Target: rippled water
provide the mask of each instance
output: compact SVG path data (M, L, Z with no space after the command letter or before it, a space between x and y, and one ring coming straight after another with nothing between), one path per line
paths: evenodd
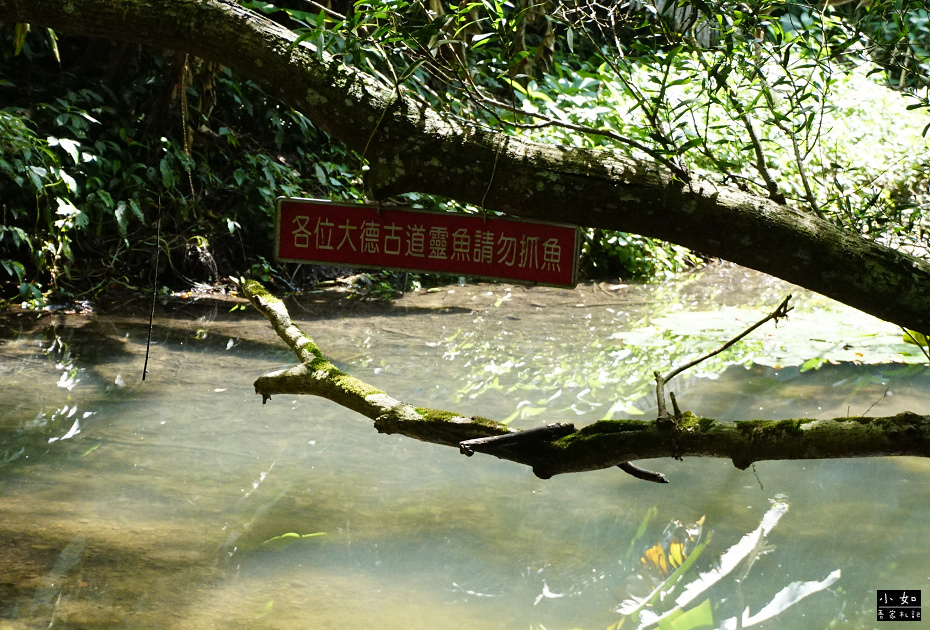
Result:
M321 399L277 396L264 407L250 384L263 373L295 362L264 320L249 311L228 312L231 304L203 300L158 312L148 380L140 382L148 322L132 306L90 316L8 316L0 350L0 628L607 628L623 620L617 609L625 599L646 595L662 578L639 559L672 521L703 521L706 546L685 581L713 568L725 552L758 526L775 500L790 506L755 554L704 594L716 627L748 608L753 616L792 582L821 582L839 569L840 577L757 628L875 628L876 589L922 589L930 578L928 469L924 460L906 458L762 463L742 472L723 459L653 460L642 465L663 471L673 483L661 487L609 470L539 480L525 467L484 456L462 457L457 450L376 433L368 420ZM772 309L792 287L728 266L661 286L588 285L572 291L485 285L454 287L381 305L364 305L327 295L310 295L290 308L302 326L342 368L405 401L534 426L553 421L586 422L655 411L646 374L691 356ZM717 419L800 417L927 412L930 371L921 365L828 363L818 370L800 371L797 345L830 359L839 353L862 362L891 351L901 332L847 310L817 317L814 308L840 308L803 293L789 323L771 326L722 362L674 387L686 408ZM668 610L681 589L654 608Z

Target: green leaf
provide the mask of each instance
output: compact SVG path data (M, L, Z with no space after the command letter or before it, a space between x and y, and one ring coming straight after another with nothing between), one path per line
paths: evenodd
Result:
M649 524L658 514L658 510L656 505L652 505L647 511L642 520L635 534L630 543L629 549L627 555L627 559L631 558L637 545L646 533Z
M133 199L129 201L129 205L133 213L140 221L144 221L144 216L139 205L137 201Z
M22 283L19 288L20 296L25 300L34 300L41 303L43 298L41 290L32 283Z
M705 599L704 601L688 611L683 611L679 608L673 613L659 622L659 626L660 630L697 630L705 628L713 628L714 626L712 610L709 599Z
M76 165L79 161L79 149L80 145L77 141L61 138L58 141L58 145L67 152Z
M690 140L676 149L676 154L681 155L685 153L689 150L695 147L700 146L703 142L703 138L697 137Z
M172 189L176 183L176 179L167 158L163 158L159 163L159 169L163 186L167 189Z
M16 23L14 31L14 56L19 55L24 45L26 36L30 30L30 24L26 23Z
M287 54L290 54L293 49L305 41L311 38L317 34L314 30L308 30L301 33L288 47L286 51ZM317 52L320 53L319 49Z
M115 215L120 235L125 237L127 233L127 205L125 201L119 201L115 211Z
M62 170L58 170L57 174L65 184L68 189L71 193L78 193L78 186L77 182L71 175L66 172Z
M512 80L508 78L504 78L504 82L510 85L514 89L518 92L524 95L529 96L526 90L519 82Z
M823 366L827 361L822 357L815 357L810 359L809 359L803 363L800 369L802 373L807 371L816 370Z
M96 450L102 445L102 443L98 443L91 447L82 454L82 457L85 457L89 455Z
M60 56L57 44L57 36L55 32L52 28L47 28L46 33L49 45L56 60L60 65L61 61Z
M25 275L25 268L23 264L17 261L9 260L0 260L0 265L2 265L5 271L11 276L16 276L17 281L21 283Z

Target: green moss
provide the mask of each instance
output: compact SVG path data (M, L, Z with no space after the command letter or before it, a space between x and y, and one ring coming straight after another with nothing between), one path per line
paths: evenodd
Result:
M414 407L415 411L423 417L424 421L433 422L445 422L461 416L454 412L443 410L420 407Z
M331 380L334 385L340 389L363 399L368 396L376 394L383 394L383 391L373 387L355 377L343 372L326 359L321 357L316 359L310 363L309 368L316 372L324 372L326 380Z
M605 434L632 431L639 431L648 429L651 423L639 420L634 420L621 419L617 420L602 420L582 428L572 435L578 435L585 436L597 434Z
M490 427L505 429L507 429L506 425L494 420L479 416L472 416L470 419L477 424Z
M624 433L628 434L649 431L655 424L651 421L647 421L623 419L619 420L601 420L551 442L551 448L566 452L584 453L584 457L599 457L603 455L609 455L615 447L613 440L604 438L611 435Z
M876 430L889 434L898 431L912 430L916 427L923 426L926 422L926 418L912 412L903 412L891 417L853 417L845 418L844 421L854 422L874 428Z
M260 283L254 280L247 280L241 285L247 296L253 296L256 298L260 298L268 302L281 302L281 300L273 295Z
M317 357L322 358L322 352L316 344L304 333L304 337L308 340L303 344L296 348L297 352L302 352L306 350Z
M678 428L685 431L693 431L697 430L703 432L707 431L713 427L715 423L714 419L700 417L686 411L681 416L678 420Z
M874 417L864 416L837 418L836 421L843 422L853 423L885 433L890 431L901 430L911 424L910 422L902 422L900 416L890 417Z
M414 410L423 417L423 420L427 422L447 422L455 418L463 418L460 414L450 411L421 407L415 407ZM472 416L469 420L476 424L497 429L508 431L506 426L496 421L486 418L478 416Z
M583 443L587 440L608 434L648 430L652 423L650 422L635 420L601 420L578 430L553 442L553 445L563 448L573 447Z
M335 384L341 389L363 398L377 394L384 394L384 392L350 375L344 373L333 367L333 371L331 375Z
M333 371L341 373L333 364L323 357L316 358L309 364L309 368L315 371L322 371L328 374L332 374Z
M786 437L796 437L802 434L802 425L815 421L812 419L787 419L778 421L762 420L736 421L736 425L738 430L745 435L753 437L769 439L776 439Z

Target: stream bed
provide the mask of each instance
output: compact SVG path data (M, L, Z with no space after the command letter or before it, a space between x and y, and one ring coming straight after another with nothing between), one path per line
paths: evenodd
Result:
M8 312L0 322L0 628L295 629L636 628L657 616L691 614L675 628L874 628L877 589L930 590L930 464L917 458L761 462L742 472L726 460L690 458L639 462L670 477L668 486L639 481L616 469L538 479L525 466L374 431L370 420L322 399L278 395L263 406L251 383L264 373L296 362L262 317L227 298L194 296L158 307L146 380L141 381L149 323L144 300L83 315ZM900 329L758 273L724 265L653 285L587 284L572 290L479 283L411 293L390 303L365 303L331 292L306 294L288 302L292 316L340 368L408 403L504 420L521 429L564 420L580 426L604 418L655 417L652 375L713 348L774 309L789 292L796 308L785 322L765 325L744 342L671 382L683 408L719 420L925 413L930 409L930 371L916 346L903 343ZM676 590L666 579L690 558Z

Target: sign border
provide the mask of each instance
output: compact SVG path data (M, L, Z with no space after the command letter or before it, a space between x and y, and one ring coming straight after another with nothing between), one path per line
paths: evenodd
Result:
M498 276L459 274L420 269L351 263L340 264L329 261L321 261L284 258L280 257L281 217L281 203L288 202L310 203L321 205L362 208L387 211L394 210L430 215L446 215L462 217L475 217L475 215L458 212L441 213L404 206L368 204L317 199L311 198L278 196L275 201L274 222L274 243L273 256L279 262L289 262L303 264L313 264L325 266L381 270L427 274L443 276L455 276L503 282L526 286L547 286L573 289L578 283L578 263L581 247L580 226L570 224L508 217L502 219L511 222L555 226L574 230L574 246L571 285L529 281ZM495 215L487 216L486 222L492 222L502 218Z

